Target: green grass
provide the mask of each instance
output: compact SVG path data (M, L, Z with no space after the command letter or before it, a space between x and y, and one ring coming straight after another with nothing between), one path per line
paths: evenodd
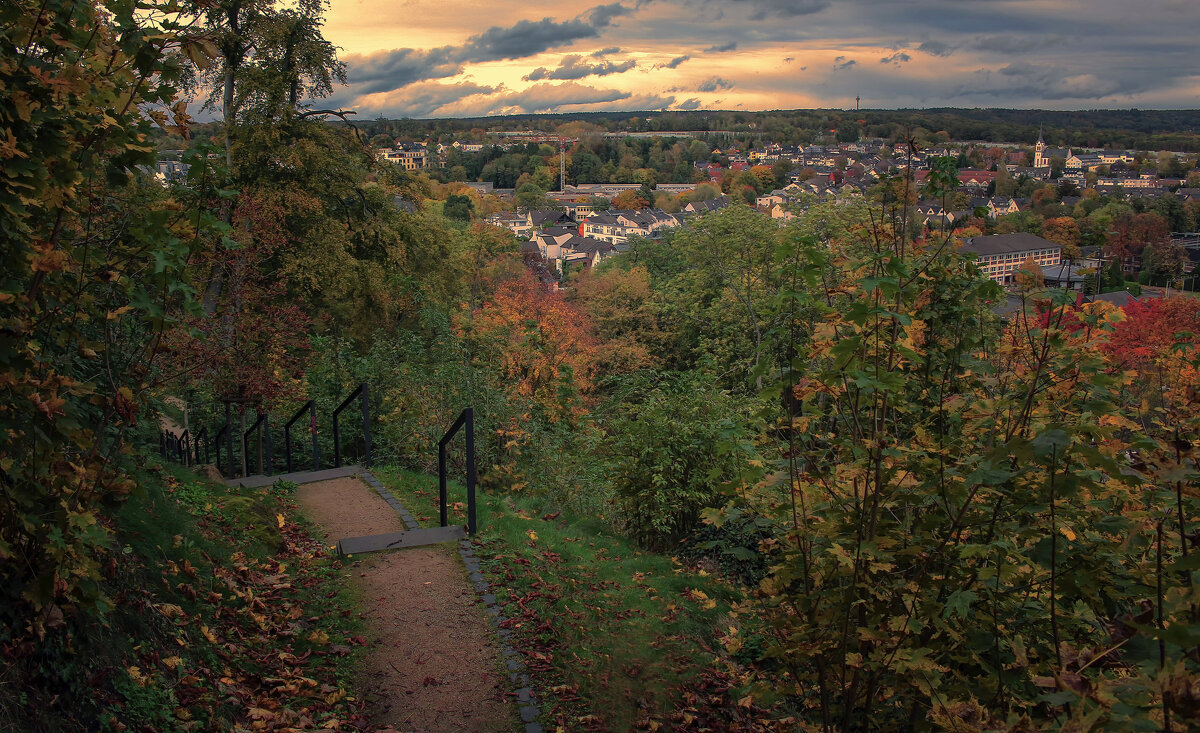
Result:
M539 692L545 694L554 709L552 723L575 729L627 730L646 718L665 720L680 704L680 699L721 657L719 638L731 624L729 604L741 599L738 591L708 575L688 571L670 557L641 550L600 521L544 513L537 497L479 495L477 553L498 599L502 601ZM437 478L385 467L373 471L425 527L437 525ZM451 524L465 522L465 489L453 483L450 487Z

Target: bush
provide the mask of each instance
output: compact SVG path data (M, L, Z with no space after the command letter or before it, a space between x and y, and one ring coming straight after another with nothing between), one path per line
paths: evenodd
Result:
M613 490L631 536L647 546L660 548L677 541L697 527L701 509L723 504L722 484L738 474L740 462L730 447L744 431L745 421L729 395L715 387L710 378L690 373L678 373L656 377L633 377L626 386L623 409L610 424L609 456Z

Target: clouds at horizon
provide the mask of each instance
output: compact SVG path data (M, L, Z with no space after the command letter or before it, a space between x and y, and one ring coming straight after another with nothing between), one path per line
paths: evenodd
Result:
M332 102L374 116L477 116L522 112L725 108L756 109L853 106L854 96L862 96L863 107L990 106L1061 109L1109 107L1196 107L1200 92L1200 63L1189 32L1200 25L1200 4L1170 0L1131 8L1124 0L1093 0L1084 12L1064 0L916 0L906 3L869 0L631 0L598 4L564 0L483 14L465 0L405 0L407 14L425 7L440 14L435 36L460 41L421 46L422 33L396 28L394 47L355 52L363 21L342 22L337 2L331 7L325 36L342 48L350 85L336 91ZM384 0L360 0L359 13ZM603 77L603 87L579 82ZM662 90L687 92L679 99Z

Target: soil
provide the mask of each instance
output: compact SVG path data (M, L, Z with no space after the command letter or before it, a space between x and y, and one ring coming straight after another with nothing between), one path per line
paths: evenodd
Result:
M514 730L514 707L506 700L507 676L502 671L501 655L454 545L416 547L355 557L351 567L363 598L364 616L377 641L368 652L358 688L371 700L374 725L412 733L496 733ZM344 538L404 530L403 522L393 509L367 485L356 478L344 478L302 485L297 494L306 514L323 528L329 546Z

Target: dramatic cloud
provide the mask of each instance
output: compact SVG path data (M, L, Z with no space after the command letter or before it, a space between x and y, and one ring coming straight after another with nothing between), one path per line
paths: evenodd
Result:
M508 28L493 27L481 34L471 38L459 53L460 60L475 62L529 57L550 49L567 45L577 40L596 37L598 24L576 20L560 23L548 18L537 21L523 20Z
M462 74L465 64L524 58L537 55L550 49L569 45L579 40L599 36L599 28L607 26L613 17L629 12L624 6L615 3L596 7L587 13L588 21L577 19L562 23L546 17L538 21L522 20L509 27L494 26L470 38L461 46L443 46L426 50L405 48L367 56L350 55L344 58L350 83L357 94L372 94L400 88L418 81L448 78Z
M931 40L922 42L917 48L918 51L935 56L944 57L950 56L954 51L957 48L941 41Z
M429 50L401 49L368 57L348 56L344 58L348 71L349 80L357 94L371 94L399 88L418 81L451 77L461 72L463 66L454 58L450 46Z
M1195 107L1200 94L1200 57L1195 54L1194 29L1200 26L1200 3L1177 0L1137 4L1124 0L1089 0L1086 12L1062 0L728 0L534 0L525 4L489 6L485 15L469 0L440 0L413 14L413 0L359 0L330 7L329 40L351 52L345 56L351 84L331 98L344 108L366 110L391 108L409 115L479 115L534 109L636 109L637 103L683 108L769 109L779 107L854 107L857 94L871 107L1000 106L1063 109L1086 107ZM611 76L616 90L553 83Z
M564 80L574 80L591 76L602 76L620 73L630 70L636 66L636 61L631 59L620 63L604 62L597 64L590 64L584 61L582 56L576 55L565 56L556 69L550 70L544 67L540 67L524 77L524 81L536 81L545 79Z
M736 85L728 80L714 76L702 82L696 87L696 91L703 92L714 92L720 90L732 89Z
M601 28L609 26L615 18L632 13L636 9L623 6L619 3L612 3L605 5L600 5L593 8L586 14L587 21L593 26Z
M762 20L768 16L791 17L814 14L826 9L831 5L830 0L732 0L734 5L750 6L751 10L750 19L755 20Z
M360 105L363 111L377 112L392 117L424 118L452 114L450 108L461 103L465 99L473 97L481 99L500 90L493 87L480 85L467 82L456 84L443 84L435 82L418 82L398 91L392 92L373 102Z

